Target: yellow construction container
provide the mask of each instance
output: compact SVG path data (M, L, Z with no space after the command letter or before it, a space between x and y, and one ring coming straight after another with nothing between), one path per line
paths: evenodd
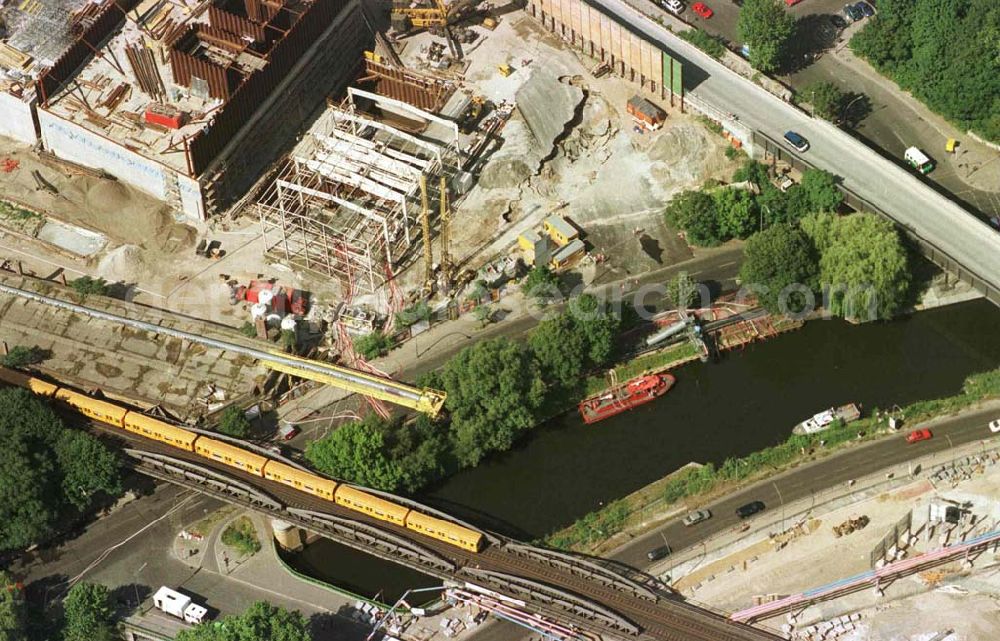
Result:
M508 64L502 64L498 66L498 70L501 76L506 77L510 76L513 72L512 67Z

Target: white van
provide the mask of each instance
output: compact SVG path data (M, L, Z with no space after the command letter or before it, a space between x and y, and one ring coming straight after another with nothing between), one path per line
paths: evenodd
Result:
M905 161L922 174L927 174L935 168L934 162L919 149L915 147L908 147L904 154Z

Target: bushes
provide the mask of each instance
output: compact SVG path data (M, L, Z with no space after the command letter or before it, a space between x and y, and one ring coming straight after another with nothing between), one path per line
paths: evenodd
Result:
M0 360L0 365L7 368L18 368L41 362L48 356L46 351L36 346L31 347L15 346L5 355Z
M69 282L69 286L78 294L84 298L90 295L94 295L107 296L109 287L104 278L94 279L86 275Z
M245 556L250 556L260 551L261 545L252 522L246 517L241 517L228 525L221 535L221 539L224 544L236 550L241 554Z
M250 434L251 428L251 424L245 413L241 408L231 405L224 410L217 428L219 432L235 438L246 439Z
M383 356L396 346L395 342L393 338L384 334L381 330L377 330L369 334L359 337L354 340L354 348L365 360L371 360Z
M720 59L724 54L726 49L725 45L721 38L709 34L702 29L698 28L679 32L679 37L716 59Z

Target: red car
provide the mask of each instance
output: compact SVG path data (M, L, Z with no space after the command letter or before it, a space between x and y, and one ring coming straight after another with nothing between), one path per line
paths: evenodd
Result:
M713 15L713 11L707 6L701 2L696 2L691 7L693 11L701 17L705 19L711 18Z
M787 6L793 6L798 3L802 0L785 0L786 7Z
M921 441L927 440L932 438L932 432L928 429L922 429L920 430L916 430L907 435L906 438L907 443L915 443Z

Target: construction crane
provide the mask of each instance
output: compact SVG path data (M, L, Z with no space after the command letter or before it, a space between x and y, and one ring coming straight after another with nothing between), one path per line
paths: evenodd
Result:
M426 175L422 173L420 176L420 182L422 206L422 213L421 218L424 249L425 274L424 289L424 296L429 296L433 289L433 262L429 214L429 204Z
M442 0L428 0L430 5L413 7L403 3L398 3L393 6L391 17L391 25L397 32L404 33L425 29L444 36L448 43L452 53L460 61L463 57L462 51L451 31L451 27L466 18L483 0L460 0L447 7Z
M447 179L443 173L440 178L440 218L441 258L441 277L443 285L443 289L447 289L451 283L451 272L452 268L449 244L449 238L450 214L448 202Z

